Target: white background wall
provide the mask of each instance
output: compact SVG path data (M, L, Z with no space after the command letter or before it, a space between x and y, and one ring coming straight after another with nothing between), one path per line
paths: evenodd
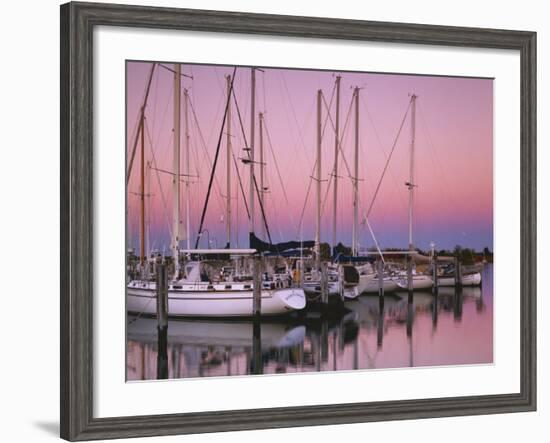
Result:
M0 209L2 300L0 366L0 438L4 441L39 442L56 439L58 434L59 386L59 355L58 344L59 322L59 213L59 2L50 0L27 0L2 4L0 87ZM351 0L302 2L283 0L262 3L250 0L118 1L125 3L301 15L309 15L373 20L531 30L538 32L538 168L539 172L538 229L539 271L538 308L539 409L536 413L438 419L202 435L196 436L153 438L146 441L215 442L258 442L312 440L327 441L332 440L454 442L490 440L504 442L523 440L545 441L544 431L550 418L550 393L547 376L550 364L550 349L544 344L550 328L542 321L544 315L550 315L550 304L546 298L550 283L542 278L550 262L543 250L550 247L548 233L541 227L550 225L550 199L544 197L550 184L549 136L545 123L550 120L548 79L550 58L550 17L543 1L482 1L462 0L458 2L392 0L381 2L360 2Z

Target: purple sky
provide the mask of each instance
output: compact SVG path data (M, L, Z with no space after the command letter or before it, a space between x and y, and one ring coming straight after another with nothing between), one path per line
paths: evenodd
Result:
M425 250L433 240L439 248L453 248L456 244L479 249L493 246L493 82L489 79L480 79L341 72L341 125L345 163L340 155L339 170L338 241L351 244L352 187L345 161L353 171L354 113L348 115L354 86L360 87L360 147L359 154L360 220L366 212L413 92L417 95L416 153L415 158L416 189L414 223L414 243ZM305 204L302 233L304 239L313 239L315 227L315 187L313 183L306 203L306 194L316 156L316 91L321 88L328 105L332 95L336 72L269 69L256 73L256 111L265 113L264 153L266 164L266 211L273 242L299 239L299 219ZM182 78L182 88L188 88L192 105L189 113L191 173L197 176L191 185L191 239L194 244L208 183L221 125L225 100L225 75L233 73L233 67L182 64L182 73L192 75L194 79ZM410 120L408 116L369 218L381 247L406 247L408 240L408 191L404 184L408 179L409 164ZM153 149L157 168L172 170L173 118L173 73L157 66L146 111L146 161L151 161ZM150 197L147 203L152 247L168 250L172 208L172 191L170 175L152 171ZM213 246L225 246L225 140L223 136L214 187L205 221ZM141 104L151 63L127 62L127 151L131 152ZM247 247L248 223L234 167L232 173L233 221L232 246ZM139 240L139 156L136 156L128 190L130 237L132 246L137 247ZM250 134L250 68L237 68L234 86L247 140ZM322 151L323 201L334 162L334 133L329 121L324 132ZM233 154L238 158L246 155L236 108L232 102ZM331 241L332 187L324 208L321 241ZM362 225L359 238L360 247L371 247L373 241L366 227ZM238 162L244 189L248 200L248 166ZM259 157L259 127L256 119L256 157ZM182 165L184 123L182 109ZM272 151L275 155L281 178L278 174ZM334 103L330 113L334 120ZM323 119L328 114L323 107Z

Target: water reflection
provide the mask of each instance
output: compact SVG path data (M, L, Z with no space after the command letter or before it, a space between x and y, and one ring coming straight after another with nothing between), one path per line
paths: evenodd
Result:
M439 288L438 293L424 292L386 294L384 298L367 295L346 303L347 312L333 317L326 317L314 312L280 320L234 321L170 320L165 339L157 333L156 319L147 318L130 318L128 326L127 369L128 380L217 376L402 367L412 366L490 363L493 357L492 265L487 265L483 274L483 287L447 288Z

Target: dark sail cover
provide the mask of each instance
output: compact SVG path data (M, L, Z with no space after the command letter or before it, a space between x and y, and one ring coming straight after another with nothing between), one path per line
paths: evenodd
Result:
M252 233L250 233L250 248L256 250L261 253L266 252L280 254L287 250L293 249L304 248L313 248L315 245L315 241L291 241L274 244L267 243L257 237Z

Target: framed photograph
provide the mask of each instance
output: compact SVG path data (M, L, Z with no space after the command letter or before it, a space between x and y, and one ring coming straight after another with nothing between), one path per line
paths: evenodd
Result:
M61 437L70 441L530 411L536 407L536 34L532 32L104 4L70 3L61 6Z

